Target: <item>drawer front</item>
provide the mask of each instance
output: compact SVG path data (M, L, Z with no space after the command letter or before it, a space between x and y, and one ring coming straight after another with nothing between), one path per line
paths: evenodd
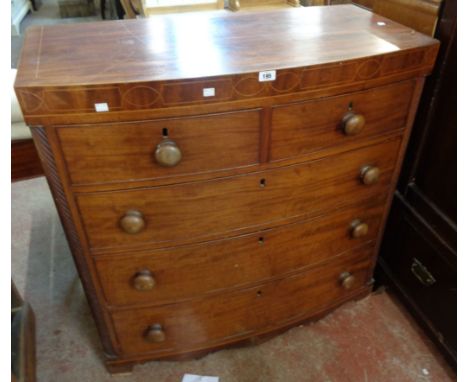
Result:
M338 300L344 298L351 292L365 286L368 269L370 265L369 257L372 249L355 251L352 256L337 259L330 263L299 274L250 288L181 303L154 308L148 308L119 311L112 314L117 336L124 354L133 354L153 352L163 355L180 351L189 351L212 345L223 344L251 336L261 331L269 331L307 318ZM354 277L347 290L343 285L343 275L346 271ZM149 342L151 338L160 342Z
M145 122L121 123L117 124L57 127L57 132L72 184L88 184L172 177L185 174L199 173L252 165L258 163L259 156L260 114L259 110L244 111L195 117L164 119ZM167 164L174 164L174 159L167 163L167 157L157 160L155 155L158 145L168 139L175 143L175 147L163 144L160 148L160 152L174 153L177 149L181 155L181 160L176 164L167 168Z
M113 248L125 246L140 246L147 243L166 247L177 241L219 237L228 234L234 235L241 230L246 233L279 224L286 219L296 219L306 216L316 216L329 210L375 198L384 199L387 194L401 140L396 138L377 145L306 163L252 174L210 181L189 183L138 190L106 192L91 194L78 194L77 199L91 248ZM364 185L359 174L368 164L380 169L380 179L374 184ZM126 227L127 222L136 220L135 229Z
M404 127L414 87L414 80L394 85L346 95L318 100L284 105L273 108L272 117L271 148L270 159L274 161L314 152L327 147L348 143L354 140L384 133ZM343 121L344 116L350 118L345 132ZM350 119L354 114L354 119Z
M345 209L320 218L298 223L275 229L266 230L232 239L214 241L207 244L191 245L167 249L163 249L141 254L103 256L94 259L107 302L112 305L153 304L162 304L214 291L266 280L325 260L377 238L384 204L367 203L359 206Z

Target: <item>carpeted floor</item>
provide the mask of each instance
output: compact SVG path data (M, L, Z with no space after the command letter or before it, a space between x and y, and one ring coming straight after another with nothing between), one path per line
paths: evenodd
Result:
M12 183L12 271L13 279L24 298L31 303L36 314L38 382L104 382L108 381L131 382L180 382L184 373L219 376L221 382L411 382L438 382L455 381L455 376L401 306L387 293L374 294L358 302L348 303L318 322L293 329L259 346L220 351L195 361L179 362L152 362L137 366L131 375L109 376L102 363L99 340L45 179L41 178Z

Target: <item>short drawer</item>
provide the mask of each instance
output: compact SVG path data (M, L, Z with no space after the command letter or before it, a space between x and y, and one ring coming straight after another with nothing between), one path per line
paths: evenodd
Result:
M407 115L411 101L415 83L413 80L393 85L340 96L273 107L272 118L271 145L270 160L275 161L310 153L332 146L349 143L354 140L380 134L405 127Z
M87 184L162 178L227 169L257 164L259 159L260 112L256 109L250 110L193 117L164 119L141 122L57 127L57 132L72 184Z
M281 224L287 219L298 220L303 217L317 216L327 211L372 199L384 199L387 195L400 145L400 139L395 138L373 146L310 162L251 174L200 182L195 182L137 190L114 191L89 194L78 194L76 197L91 247L108 249L129 246L140 246L146 243L161 247L172 245L176 242L199 240L251 232ZM374 184L364 184L362 174L368 169L379 169L380 175Z
M384 204L367 203L356 207L347 208L319 218L288 225L280 228L266 230L231 239L219 240L197 245L190 245L135 254L101 256L94 260L106 299L110 305L161 304L193 297L215 291L263 281L324 261L342 253L376 239L379 230Z
M308 318L330 305L344 299L353 292L365 286L370 265L369 257L372 249L366 251L361 250L346 258L341 258L327 264L299 274L259 285L254 288L238 290L180 303L156 307L116 311L112 315L117 336L123 353L128 355L153 352L161 356L182 351L186 352L200 348L225 344L263 332L267 332Z

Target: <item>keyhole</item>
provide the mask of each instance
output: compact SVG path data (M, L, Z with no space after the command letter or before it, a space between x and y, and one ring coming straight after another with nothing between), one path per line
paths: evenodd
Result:
M165 137L163 138L168 137L168 130L167 128L163 128L162 131L162 136Z
M349 110L351 111L353 108L353 102L349 102L348 107Z
M261 179L260 182L260 187L264 188L266 185L266 180L265 179Z
M256 295L258 296L256 297L261 297L262 296L262 292L260 289L259 291L257 291Z
M258 240L259 245L263 245L264 243L264 238L263 237L259 237Z

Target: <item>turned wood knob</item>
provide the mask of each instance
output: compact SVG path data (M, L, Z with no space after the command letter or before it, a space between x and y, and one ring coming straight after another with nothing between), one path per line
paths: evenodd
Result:
M165 167L171 167L175 166L180 162L182 158L182 154L180 149L175 142L167 137L164 137L162 141L158 145L155 152L155 158L158 164Z
M163 329L161 325L159 324L154 324L149 327L148 328L145 334L145 338L148 342L155 343L160 343L164 341L165 339L165 334Z
M340 276L340 280L341 286L345 289L351 289L354 285L356 281L356 280L355 276L354 276L348 272L343 272Z
M146 269L145 269L138 271L135 275L133 279L133 286L136 290L143 291L150 290L154 288L155 284L155 280L153 275L152 272Z
M356 114L352 112L349 112L343 117L342 122L342 127L344 134L350 136L355 135L361 132L365 124L365 118L364 116L360 114Z
M136 210L129 210L120 220L120 226L123 231L129 234L135 234L141 232L145 227L145 221L142 213Z
M351 236L356 239L359 238L366 236L368 232L368 225L360 220L356 219L351 224Z
M240 9L240 1L238 0L229 0L228 3L228 8L232 11L239 11Z
M361 169L361 171L360 175L362 183L366 184L367 185L371 185L377 183L379 179L380 175L380 170L378 167L372 166L366 166Z

